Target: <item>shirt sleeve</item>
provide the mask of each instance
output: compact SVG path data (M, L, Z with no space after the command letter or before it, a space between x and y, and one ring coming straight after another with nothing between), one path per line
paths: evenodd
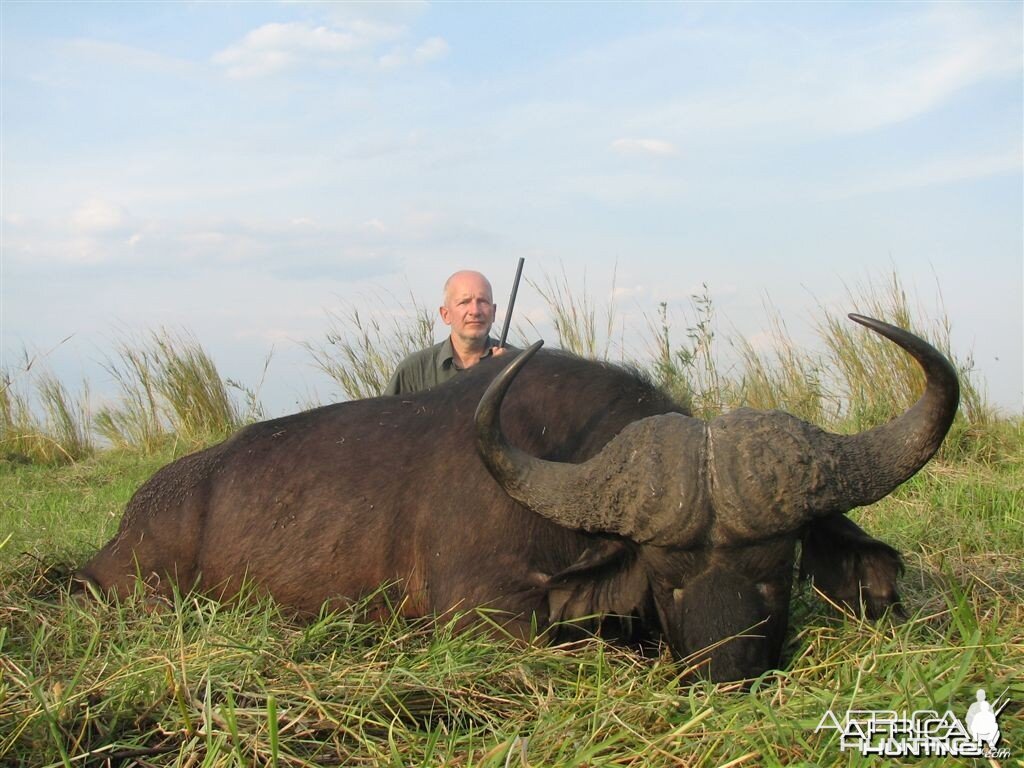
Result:
M414 393L438 384L435 361L436 355L436 348L429 348L413 353L400 362L381 395L401 395Z
M396 395L401 394L402 390L401 384L402 378L402 373L401 366L398 367L393 374L390 380L382 392L382 396Z

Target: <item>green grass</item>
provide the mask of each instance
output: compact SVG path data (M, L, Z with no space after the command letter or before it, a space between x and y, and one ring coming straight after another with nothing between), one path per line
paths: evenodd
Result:
M63 463L74 462L92 454L95 449L90 424L88 386L84 384L82 394L76 399L52 373L37 365L37 361L26 354L20 369L13 374L5 370L0 370L0 458L47 463ZM39 407L33 408L33 393Z
M587 358L608 360L615 323L615 304L612 297L604 304L604 321L600 319L597 303L588 290L584 273L582 290L573 290L563 265L561 276L544 274L542 282L527 278L527 283L540 297L547 307L557 339L557 347ZM536 338L540 336L535 325L527 320L532 333L519 333L525 338ZM611 296L615 291L615 279L613 275Z
M92 426L112 446L152 452L170 439L181 440L194 446L224 438L244 423L262 413L255 393L221 377L213 360L196 339L186 332L173 332L162 328L138 338L123 338L116 346L116 359L107 360L105 367L122 391L119 401L100 410ZM232 397L231 388L240 389L248 404L248 412L243 412Z
M323 343L308 342L304 344L316 366L338 386L344 399L358 399L378 396L384 389L397 365L410 353L435 344L434 329L437 311L430 305L420 303L413 295L408 306L403 306L390 296L379 296L374 298L379 307L397 308L400 312L382 311L376 317L362 313L353 305L343 306L339 311L327 311L328 326Z
M190 333L161 330L121 340L116 345L114 358L105 360L104 367L118 386L119 397L93 411L88 382L84 382L77 397L46 369L45 359L24 354L22 363L12 371L0 370L0 458L52 465L75 462L94 454L98 445L151 453L170 443L184 443L194 448L230 435L237 427L264 416L257 391L221 377L212 358ZM240 395L244 406L235 401Z
M711 293L707 286L690 300L691 319L680 337L672 327L667 304L659 305L656 320L647 319L647 358L630 362L698 416L707 419L739 406L783 410L836 431L857 431L889 420L912 404L923 384L922 372L900 348L841 317L824 311L818 329L822 350L806 350L793 343L780 312L768 304L768 344L756 347L747 337L720 333ZM212 358L190 333L160 330L120 340L105 367L121 391L118 399L91 412L88 382L77 399L27 355L19 371L0 371L0 455L51 464L76 461L94 452L97 438L109 446L152 452L175 440L195 447L225 437L242 424L263 417L258 391L221 377ZM372 397L381 393L398 363L410 352L434 343L434 311L413 297L407 306L385 296L376 298L377 314L368 314L351 305L327 313L325 341L304 343L316 367L333 380L344 399ZM911 301L895 273L849 293L849 308L915 331L945 353L959 371L962 393L960 413L941 450L944 457L998 457L999 451L992 426L997 418L975 376L970 355L959 355L950 347L951 322L940 305L934 318ZM586 287L574 292L564 269L560 277L544 276L543 282L527 281L547 306L559 347L587 357L608 360L616 318L614 291L601 312ZM644 329L629 336L644 338Z

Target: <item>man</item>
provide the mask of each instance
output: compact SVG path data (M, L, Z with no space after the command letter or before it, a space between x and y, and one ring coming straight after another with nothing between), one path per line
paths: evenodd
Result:
M440 343L410 355L400 363L383 393L387 395L405 394L434 387L457 376L460 372L475 365L483 358L502 355L505 351L489 334L495 319L496 306L493 302L492 288L488 280L479 272L464 270L450 276L444 285L444 302L439 311L443 322L452 328L449 337Z

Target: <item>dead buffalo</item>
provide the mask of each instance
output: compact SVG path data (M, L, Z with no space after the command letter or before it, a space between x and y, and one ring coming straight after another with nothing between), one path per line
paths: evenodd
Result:
M333 405L249 426L219 445L182 458L157 472L130 500L117 534L77 575L100 590L125 594L140 576L156 591L169 594L170 582L227 598L248 579L283 604L308 613L361 598L386 583L402 584L401 612L415 618L483 605L500 611L512 633L524 636L558 622L596 615L631 617L633 625L665 640L678 658L705 650L703 674L715 680L750 678L778 664L786 628L797 541L803 539L802 568L830 598L877 615L896 602L899 555L843 517L847 510L879 500L919 470L937 450L953 419L960 394L955 370L937 350L906 331L869 318L850 316L909 351L926 372L926 391L911 409L887 425L853 436L832 435L784 413L740 409L707 423L691 417L652 385L624 369L530 348L499 373L508 358L485 361L454 381L431 391Z

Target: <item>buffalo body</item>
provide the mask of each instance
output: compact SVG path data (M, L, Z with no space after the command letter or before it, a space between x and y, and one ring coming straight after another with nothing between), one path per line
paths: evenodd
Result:
M897 601L898 554L843 517L846 510L889 492L933 454L956 409L955 380L925 348L930 396L942 400L901 418L914 427L832 455L816 444L819 430L782 414L743 411L705 425L634 372L556 352L524 353L498 377L510 357L485 360L449 384L418 394L342 403L248 426L223 443L178 460L158 471L130 500L117 533L77 574L103 592L128 593L140 576L157 593L170 594L173 584L228 599L246 580L298 612L315 613L325 604L342 606L394 583L401 597L388 602L412 618L486 606L500 613L511 632L525 637L556 622L594 615L630 616L632 628L666 641L678 658L704 652L704 674L719 681L753 676L779 663L798 541L804 541L802 566L832 599L877 615ZM849 468L844 462L887 442L909 443L911 431L921 443L906 467L867 491L847 491L847 483L882 470ZM917 355L902 335L896 342Z

